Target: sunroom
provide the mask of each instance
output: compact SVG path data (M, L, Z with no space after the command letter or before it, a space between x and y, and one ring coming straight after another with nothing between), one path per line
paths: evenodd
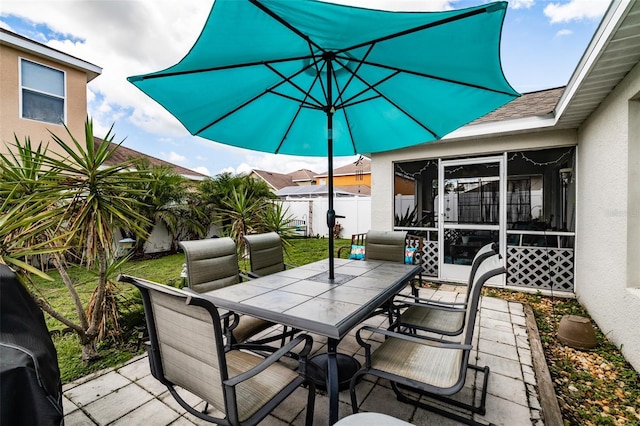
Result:
M498 243L508 271L506 277L492 284L544 292L574 292L574 279L576 184L575 166L576 150L574 145L542 149L518 150L466 156L430 158L393 162L394 230L404 230L423 237L421 260L424 276L440 281L463 282L469 275L471 260L482 246L491 242Z

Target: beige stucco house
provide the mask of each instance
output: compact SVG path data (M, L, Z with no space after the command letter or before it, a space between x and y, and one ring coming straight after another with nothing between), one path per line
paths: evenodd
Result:
M0 152L7 153L14 141L14 133L22 142L28 135L33 143L51 141L49 130L65 140L67 133L62 124L66 124L73 135L84 135L84 122L87 117L87 83L101 74L101 68L83 60L64 53L4 29L0 28L0 142Z
M635 0L614 0L566 87L528 94L497 111L450 134L441 141L398 151L372 155L372 205L371 220L373 229L407 229L424 236L427 241L425 254L431 263L429 273L434 279L462 281L468 271L469 258L481 243L497 241L509 273L496 285L555 294L574 293L604 333L620 348L628 361L640 371L640 200L640 2ZM393 187L396 175L413 181L415 190L412 196ZM408 205L416 210L409 223L398 224L393 215Z

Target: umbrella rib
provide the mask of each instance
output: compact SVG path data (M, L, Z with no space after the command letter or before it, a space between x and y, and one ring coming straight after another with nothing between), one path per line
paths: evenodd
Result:
M437 139L441 138L437 134L407 111L401 107L378 90L377 91L376 86L396 75L401 71L397 71L397 73L393 74L378 82L374 86L365 81L358 75L353 75L364 84L368 86L369 90L375 92L379 96L373 96L369 98L365 99L349 104L344 104L339 108L344 109L350 106L356 105L360 103L379 98L383 98L392 105L413 121L432 135ZM349 99L350 101L353 97Z
M273 67L268 63L264 65L281 78L284 80L278 85L284 84L284 82L288 82L290 84L302 94L305 95L305 99L308 98L312 99L315 102L319 109L322 108L322 103L314 97L308 92L303 89L297 84L291 80L294 76L295 77L303 72L312 66L305 67L297 72L290 76L286 76L279 71ZM305 100L301 100L289 95L287 95L273 91L272 89L266 90L275 94L280 95L286 98L299 101L304 103L308 102ZM308 103L310 105L314 104ZM316 63L316 61L313 62Z
M493 4L486 7L469 11L458 15L452 16L436 21L395 33L357 44L347 48L337 50L336 53L341 53L360 48L360 47L385 41L428 29L475 16L484 13L492 13L503 7L498 4ZM250 0L253 2L256 0Z
M289 97L285 95L274 91L274 89L285 83L281 81L271 87L266 89L261 93L247 100L241 104L231 110L225 114L219 117L202 128L194 133L194 135L197 135L214 125L233 114L267 93L272 93L280 96ZM294 98L290 98L298 102L304 102L306 101ZM314 107L320 109L321 105L320 104ZM308 104L312 106L314 104Z
M267 61L259 61L213 67L190 70L167 72L161 72L148 75L144 75L130 78L140 81L141 80L147 80L168 77L194 74L226 70L256 66L261 66L268 63L271 64L296 61L308 59L312 57L304 55L304 56L289 58L275 59Z
M277 147L273 153L278 154L285 140L297 118L302 108L301 104L290 122L288 127Z
M365 59L360 59L349 56L339 57L345 60L358 62L361 65L367 65L375 67L381 68L397 72L393 76L399 73L405 73L417 76L431 79L453 84L469 87L494 93L502 94L510 96L514 96L512 93L501 90L497 90L492 88L471 83L464 82L421 72L398 68L387 65L374 62L370 62ZM355 72L351 72L353 73L355 78Z
M283 19L257 0L249 0L250 2L284 26L306 41L309 44L314 46L319 50L323 52L326 51L322 47L313 42L309 37L300 31L288 22Z
M347 70L351 75L347 81L344 85L341 90L338 90L338 96L335 100L342 100L342 96L349 86L353 80L360 69L360 68L373 49L373 43L361 59L356 61L358 64L355 70L351 71L347 65L351 57L346 57L347 63L343 63L337 56L333 58L342 68ZM358 96L366 91L366 88L365 90L350 98L345 101L342 101L342 105L347 104L349 100L355 98L353 97ZM334 73L335 84L336 82L336 87L339 87L338 81ZM365 84L369 86L366 82Z
M506 91L501 90L497 90L492 88L471 83L468 83L460 81L434 75L422 73L410 70L400 69L395 67L389 66L382 64L364 61L366 65L368 65L391 70L400 72L410 74L421 77L428 78L445 82L464 86L482 90L490 92L502 94L510 96L515 96L511 93Z

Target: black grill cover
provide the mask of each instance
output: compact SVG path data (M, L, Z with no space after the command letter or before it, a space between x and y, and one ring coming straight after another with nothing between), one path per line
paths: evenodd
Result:
M0 265L0 400L0 425L64 425L61 383L56 351L45 323L44 315L10 269L4 265Z

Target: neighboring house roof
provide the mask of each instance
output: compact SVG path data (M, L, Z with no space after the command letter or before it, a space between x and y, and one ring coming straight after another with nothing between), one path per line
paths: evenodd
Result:
M83 60L47 46L43 44L22 36L3 28L0 28L0 44L10 46L16 49L38 56L52 60L80 70L85 72L87 76L87 82L91 81L102 73L102 68Z
M168 162L148 155L124 146L120 145L112 156L105 164L108 165L113 165L127 161L133 158L146 158L152 166L167 166L172 168L177 173L188 179L195 180L202 180L208 177L208 176L181 166L173 164ZM99 144L104 142L104 140L98 137L94 137L95 144ZM117 146L112 141L111 146Z
M274 190L279 190L288 186L293 186L294 184L291 176L286 174L282 174L278 173L254 169L251 172L260 178L265 182Z
M311 182L315 180L314 177L316 173L310 170L306 169L301 169L296 171L295 171L288 174L292 178L293 182L307 182L311 181Z
M364 174L371 174L371 160L364 157L360 157L356 162L350 163L344 166L334 169L333 176L343 176L356 175L356 172L361 172ZM321 174L315 175L316 178L320 177L324 177L328 176L328 171Z
M327 196L328 192L328 185L299 186L289 186L276 191L276 195L283 198L290 197L316 197ZM365 185L356 185L352 186L338 186L334 187L334 192L335 196L370 196L370 188Z
M275 191L291 186L296 186L298 182L314 182L314 178L315 172L307 169L302 169L286 174L284 174L255 169L253 169L252 173L264 181Z

